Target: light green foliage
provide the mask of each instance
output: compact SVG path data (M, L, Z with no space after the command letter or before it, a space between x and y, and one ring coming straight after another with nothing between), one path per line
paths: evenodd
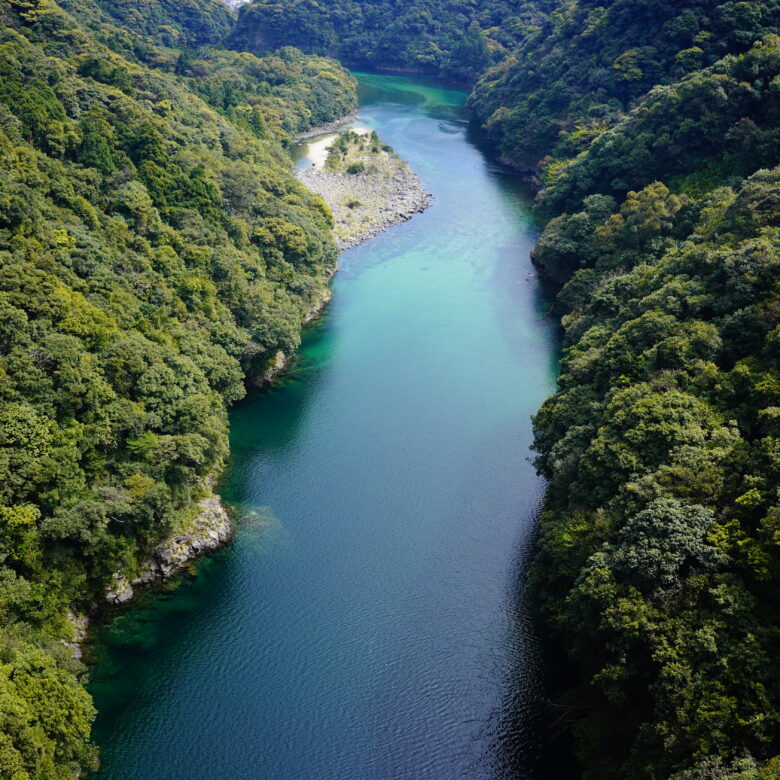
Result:
M209 49L190 55L185 63L176 62L176 72L187 79L187 87L243 129L262 139L271 135L286 143L287 137L348 114L356 105L355 80L336 62L320 57L302 55L300 51L291 47L286 47L261 58L245 52Z
M705 538L715 522L712 511L696 505L687 505L677 500L667 498L654 500L643 510L629 519L617 534L615 549L610 551L610 566L621 580L647 592L672 588L680 585L683 568L713 571L724 567L730 560Z
M57 664L53 655L6 631L0 655L0 775L11 780L34 780L38 778L69 780L83 768L95 768L97 752L88 744L94 709L87 693L69 670ZM59 654L56 648L51 648L51 653Z
M261 374L279 353L296 349L305 317L321 301L336 258L327 209L295 180L284 148L293 132L339 116L355 104L354 82L340 67L289 49L265 60L232 52L172 50L160 45L174 40L207 41L230 15L217 2L185 5L150 2L135 33L131 21L139 12L136 6L75 0L68 5L80 21L50 0L5 1L0 41L0 573L0 777L70 779L95 765L95 752L88 743L93 708L77 677L82 671L59 640L72 640L65 611L85 609L101 596L112 573L120 567L130 574L160 537L190 515L205 478L217 472L227 455L227 406L244 395L244 380ZM155 24L175 18L182 29L155 32ZM130 30L113 26L113 16L129 24Z

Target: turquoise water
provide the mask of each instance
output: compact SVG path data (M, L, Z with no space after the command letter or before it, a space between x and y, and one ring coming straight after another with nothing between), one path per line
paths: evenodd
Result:
M100 658L91 687L100 711L95 732L102 754L101 778L130 779L283 778L320 780L524 777L533 775L540 739L535 723L540 674L535 642L518 589L542 487L529 462L530 416L554 387L555 332L529 259L534 230L518 179L486 158L469 137L462 93L395 76L361 75L362 119L408 160L435 198L428 212L343 255L329 312L308 332L293 371L269 391L239 404L232 412L232 462L220 492L243 516L235 543L201 564L196 575L169 592L148 597L101 631Z

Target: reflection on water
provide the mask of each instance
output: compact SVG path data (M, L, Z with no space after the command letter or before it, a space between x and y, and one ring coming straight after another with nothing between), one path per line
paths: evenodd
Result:
M270 391L236 405L231 414L231 462L220 491L241 515L236 540L174 589L152 595L104 627L92 688L101 713L95 731L104 757L100 776L111 780L250 778L337 780L544 777L539 729L540 655L522 598L522 573L543 486L528 461L531 415L554 387L555 330L528 257L535 233L518 179L485 158L468 134L462 93L399 77L362 75L361 120L407 159L436 199L428 212L343 255L330 311L308 332L294 370Z

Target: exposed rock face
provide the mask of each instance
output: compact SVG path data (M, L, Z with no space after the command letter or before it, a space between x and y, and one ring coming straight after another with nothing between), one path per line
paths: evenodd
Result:
M229 519L226 510L217 496L210 495L199 502L200 511L193 523L188 527L172 535L153 548L151 558L144 563L139 574L131 580L121 572L114 573L113 583L106 594L106 599L109 603L117 605L125 603L133 598L135 587L174 576L191 561L208 551L213 551L227 542L233 536L234 528Z
M88 634L89 620L88 616L82 615L78 616L72 612L68 612L68 618L73 626L73 631L74 641L68 641L62 640L62 644L71 649L74 660L81 661L83 656L82 644L86 639Z
M272 381L278 375L283 372L289 361L288 356L283 351L279 350L270 364L260 377L254 384L258 387L262 387Z

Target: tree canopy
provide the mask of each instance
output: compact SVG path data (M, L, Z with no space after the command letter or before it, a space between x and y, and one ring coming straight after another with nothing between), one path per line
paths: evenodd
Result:
M780 260L780 153L775 89L780 72L780 38L773 34L780 13L773 3L645 4L619 1L599 8L578 1L561 10L552 36L527 40L505 64L485 75L470 99L504 156L538 177L537 208L546 223L532 257L558 290L555 306L565 331L559 388L534 418L538 470L549 480L537 551L529 576L529 594L552 643L563 649L575 674L572 686L557 692L561 705L579 713L575 728L578 752L588 778L775 778L780 765L779 604L777 409Z
M322 301L336 258L327 206L297 182L286 149L294 133L345 114L356 104L354 80L338 65L287 47L266 58L194 45L216 42L224 33L229 13L216 2L190 5L147 3L143 15L136 5L70 0L66 8L48 0L9 0L3 3L0 36L0 695L0 776L12 778L71 778L95 766L96 755L88 740L94 709L80 682L84 670L62 643L74 637L67 611L84 609L101 598L113 572L121 569L131 576L154 544L189 518L227 455L227 406L245 393L245 384L298 345L304 320Z
M415 0L408 2L393 0L258 0L239 9L238 20L228 40L233 48L265 54L285 45L293 45L306 52L336 57L346 63L365 67L397 69L436 74L452 80L472 82L490 65L502 60L528 32L546 27L549 11L557 5L557 0L526 0L518 3L505 0L492 0L444 2L440 0Z

